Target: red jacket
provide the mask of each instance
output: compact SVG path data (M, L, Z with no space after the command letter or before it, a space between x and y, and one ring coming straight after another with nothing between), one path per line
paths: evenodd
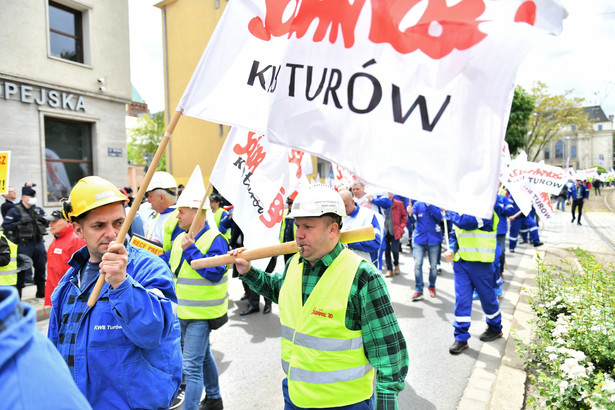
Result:
M74 253L81 248L86 245L85 240L78 238L73 231L72 225L69 225L60 233L58 238L54 238L49 247L47 253L47 280L45 290L45 306L51 306L51 295L60 280L69 268L68 262Z
M394 231L394 237L396 240L400 239L403 235L405 227L407 223L407 212L404 206L403 202L393 198L392 211L392 216Z

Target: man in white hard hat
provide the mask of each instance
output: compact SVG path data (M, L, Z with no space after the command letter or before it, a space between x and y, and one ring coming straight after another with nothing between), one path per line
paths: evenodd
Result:
M125 204L128 200L114 184L100 177L90 176L78 181L71 191L68 201L63 201L63 215L71 221L75 234L86 241L86 246L75 253L69 262L70 267L58 284L51 298L52 306L49 323L48 336L66 362L77 385L94 409L119 408L168 409L180 386L181 372L180 327L175 311L177 300L172 274L163 261L148 251L115 241L125 220ZM94 307L88 307L87 302L100 273L104 274L105 282Z
M177 224L177 210L173 207L177 200L177 185L175 179L171 174L161 171L157 171L153 175L147 190L147 200L151 205L152 209L157 213L147 230L147 239L159 243L165 252L170 251L172 242L182 231Z
M282 382L286 408L326 408L348 406L344 409L397 409L397 394L403 390L408 369L408 359L406 343L398 324L386 285L379 272L373 265L342 245L339 240L342 217L347 214L340 195L330 187L323 185L313 185L299 192L293 203L291 213L296 225L296 240L300 251L286 264L285 273L269 275L251 266L249 262L241 258L242 249L230 251L231 255L237 256L236 266L241 278L255 291L279 304L282 333L282 365L287 378ZM374 369L376 369L376 393L374 398Z
M174 240L170 254L160 256L168 262L172 271L176 276L176 289L178 300L178 308L177 313L180 320L183 350L183 370L186 386L183 406L183 410L196 410L202 408L209 410L221 410L223 406L218 380L218 369L210 348L209 338L211 330L217 329L228 321L228 280L227 265L195 270L190 267L192 260L227 254L229 248L227 240L215 226L210 226L206 220L207 201L201 213L197 215L200 204L205 193L205 189L200 169L198 164L177 203L177 214L178 224L182 230L188 231L196 218L194 238L184 231ZM198 405L204 388L206 392L206 398Z

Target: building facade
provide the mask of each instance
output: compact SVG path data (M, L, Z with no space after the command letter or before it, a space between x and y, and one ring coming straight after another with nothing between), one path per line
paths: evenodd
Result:
M3 1L0 16L0 119L0 151L10 151L10 184L18 190L26 182L35 182L40 206L58 207L60 198L68 196L71 188L82 176L98 175L124 187L127 182L126 131L125 127L126 105L131 103L129 47L128 3L124 0L34 0L30 1Z
M576 170L585 169L598 165L610 170L613 166L613 115L607 116L600 106L583 107L592 125L592 132L580 132L573 126L564 128L554 140L543 149L542 153L538 160L543 159L547 164L562 167L572 167Z

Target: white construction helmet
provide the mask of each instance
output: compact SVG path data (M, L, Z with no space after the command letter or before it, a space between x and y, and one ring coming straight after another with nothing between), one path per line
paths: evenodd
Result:
M197 165L183 191L177 201L175 207L185 207L198 209L203 198L206 192L200 167L201 166ZM206 210L210 209L209 199L206 199L203 209Z
M346 216L345 206L338 192L329 186L321 184L315 184L303 189L299 191L293 203L291 211L287 218L312 217L319 217L328 213L332 213L342 217Z
M175 178L169 173L162 171L156 171L153 175L146 192L152 191L156 189L177 189L177 184Z

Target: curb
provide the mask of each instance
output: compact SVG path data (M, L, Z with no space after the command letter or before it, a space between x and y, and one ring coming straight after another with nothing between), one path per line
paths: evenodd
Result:
M533 279L532 269L536 267L536 254L544 251L538 252L533 249L528 249L523 254L518 267L504 289L504 295L500 300L500 309L502 314L503 336L500 342L484 343L480 350L470 377L458 404L458 410L499 409L507 410L519 409L523 407L526 377L523 362L515 350L516 343L514 336L525 339L530 337L531 329L527 324L527 320L531 317L531 311L526 296L522 293L522 289L527 287Z

